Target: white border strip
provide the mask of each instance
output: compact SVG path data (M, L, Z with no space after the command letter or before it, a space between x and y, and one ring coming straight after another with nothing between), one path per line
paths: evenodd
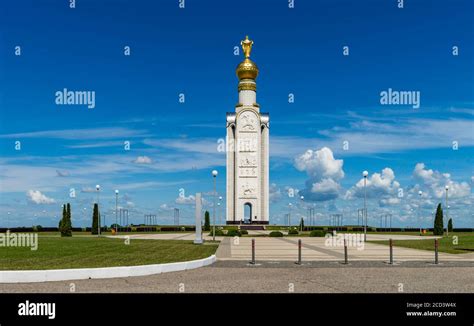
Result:
M216 255L211 256L203 259L190 261L164 264L159 264L132 266L111 267L99 268L67 269L45 270L30 270L8 271L0 271L0 283L24 283L37 282L60 281L87 279L96 279L141 276L200 268L212 264L216 261Z

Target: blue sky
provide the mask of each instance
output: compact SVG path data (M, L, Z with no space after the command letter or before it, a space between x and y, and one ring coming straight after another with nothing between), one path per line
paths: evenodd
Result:
M100 183L102 210L109 222L114 219L115 189L120 189L119 206L129 208L132 223L143 223L143 214L156 213L161 223L172 223L173 207L180 208L183 222L192 223L192 195L203 191L207 209L211 208L212 168L219 171L218 190L224 197L225 153L217 153L217 141L225 136L225 112L233 111L237 100L237 80L234 69L243 58L233 50L247 34L255 41L251 57L259 66L257 99L262 111L270 113L271 223L282 223L290 202L294 205L292 215L295 220L314 204L318 224L327 224L329 214L343 213L345 222L354 224L362 204L361 171L369 170L368 203L370 224L379 225L380 214L392 213L395 226L430 226L436 203L443 202L444 186L450 185L450 213L456 226L473 227L474 82L473 21L474 4L470 1L406 1L403 9L397 8L397 1L296 1L292 10L285 1L186 1L184 10L178 7L178 1L103 1L80 0L72 10L66 1L31 1L2 1L0 12L0 225L57 225L62 203L72 202L74 225L89 226L95 185ZM95 92L95 108L89 109L83 105L55 105L55 93L64 89ZM389 90L420 92L420 109L413 109L412 105L381 105L380 92ZM131 56L124 55L124 46L130 46ZM288 93L295 95L294 103L288 103ZM131 150L124 150L124 141L130 141ZM185 103L179 103L179 93L185 94ZM295 190L296 197L288 197L290 187ZM15 46L21 46L21 55L15 55ZM349 55L343 55L343 46L349 46ZM21 150L15 150L15 141L21 141ZM71 187L76 191L75 199L69 196ZM299 199L298 191L306 196L303 203ZM453 55L453 45L458 47L458 56Z

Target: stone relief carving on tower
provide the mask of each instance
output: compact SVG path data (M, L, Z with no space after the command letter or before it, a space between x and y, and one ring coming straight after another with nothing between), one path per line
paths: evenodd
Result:
M256 177L256 169L254 168L245 168L241 170L240 171L240 176L243 177Z
M253 114L252 114L247 112L242 114L241 119L242 126L241 129L243 131L254 131L256 130L257 122L255 118L250 115L255 115Z
M238 139L238 151L241 152L255 152L257 149L257 142L254 138L246 137L242 137Z
M252 186L248 183L244 184L243 184L241 188L242 192L240 193L244 196L248 196L255 195L256 191L255 187Z
M245 167L255 167L257 163L257 161L255 157L249 156L244 156L246 157L241 158L240 162L240 166Z

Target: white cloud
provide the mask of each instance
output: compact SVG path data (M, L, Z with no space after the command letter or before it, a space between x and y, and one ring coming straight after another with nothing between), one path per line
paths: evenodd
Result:
M152 162L151 158L150 158L147 156L138 156L133 162L137 164L151 164Z
M295 167L300 171L305 171L309 177L305 184L305 189L301 190L299 193L304 196L306 201L324 201L334 199L338 197L340 189L338 181L344 177L343 164L343 160L339 160L334 158L332 150L328 147L324 147L319 150L307 150L306 152L295 159Z
M457 113L465 114L474 116L474 109L468 108L457 108L451 107L449 110L450 112Z
M143 142L144 144L152 146L170 149L175 151L190 152L206 154L222 154L225 152L219 152L218 147L220 143L218 138L179 138L177 139L145 139Z
M32 202L36 204L52 204L56 202L53 198L50 198L40 192L41 191L35 190L29 190L27 193L28 198L30 202Z
M187 196L179 196L175 199L175 203L185 205L191 205L195 204L195 196L191 195Z
M336 126L332 128L319 130L314 138L278 136L270 137L270 156L275 157L293 157L306 148L310 147L315 148L323 146L330 147L335 154L346 155L384 153L390 153L421 149L432 149L452 145L447 139L456 139L463 147L474 146L474 139L471 134L474 127L473 119L416 119L411 115L407 117L398 117L394 120L380 121L367 117L360 116L354 117L347 117L346 121L356 117L355 121L346 126ZM347 141L349 146L349 150L343 150L343 144ZM420 125L425 126L420 129Z
M339 184L335 181L334 180L329 178L325 178L320 181L321 182L316 182L312 184L311 192L314 194L324 196L324 195L332 197L337 197L340 189L341 188Z
M327 147L324 147L319 150L314 151L312 150L308 150L303 154L295 159L295 167L300 171L306 171L311 177L325 178L340 179L344 177L344 172L342 169L343 164L343 160L338 160L334 159L333 153L331 149Z
M380 206L386 206L397 205L401 203L401 199L397 197L390 197L388 198L382 198L379 202Z
M461 198L469 196L471 192L471 188L468 182L457 182L452 180L450 173L442 173L438 171L426 168L425 163L417 163L414 169L413 174L414 179L420 183L415 186L416 191L420 190L428 196L439 199L444 198L446 192L445 187L448 186L448 193L450 198Z
M425 164L423 163L417 163L414 169L413 174L414 178L420 181L424 184L427 185L427 184L431 185L437 183L439 179L439 177L435 177L435 172L431 169L425 169Z
M101 142L85 143L73 145L68 145L64 147L75 149L84 149L91 148L110 147L115 147L124 146L124 142L119 140L115 141L105 141Z
M364 186L364 178L362 178L350 189L346 192L345 199L362 198L366 194L368 198L374 198L379 199L379 205L383 206L399 204L400 200L397 196L400 183L395 180L395 172L390 168L386 167L379 173L374 173L370 176L367 177L365 189Z
M83 139L103 139L139 137L144 137L149 136L148 132L144 130L136 130L120 127L108 127L106 128L75 129L55 130L50 130L30 132L7 134L0 135L0 138L54 138L75 140L74 139L80 140Z
M269 198L270 202L275 202L279 201L282 197L281 189L274 183L271 183L269 189Z

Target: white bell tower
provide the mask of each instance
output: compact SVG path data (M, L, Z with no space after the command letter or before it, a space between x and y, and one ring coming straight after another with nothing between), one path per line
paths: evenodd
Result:
M239 101L235 108L235 112L227 113L227 163L226 190L227 194L226 217L227 224L269 224L269 113L261 113L259 106L256 102L256 81L259 71L257 65L249 58L253 43L247 36L241 43L245 58L237 67L236 72L239 79L238 89Z

